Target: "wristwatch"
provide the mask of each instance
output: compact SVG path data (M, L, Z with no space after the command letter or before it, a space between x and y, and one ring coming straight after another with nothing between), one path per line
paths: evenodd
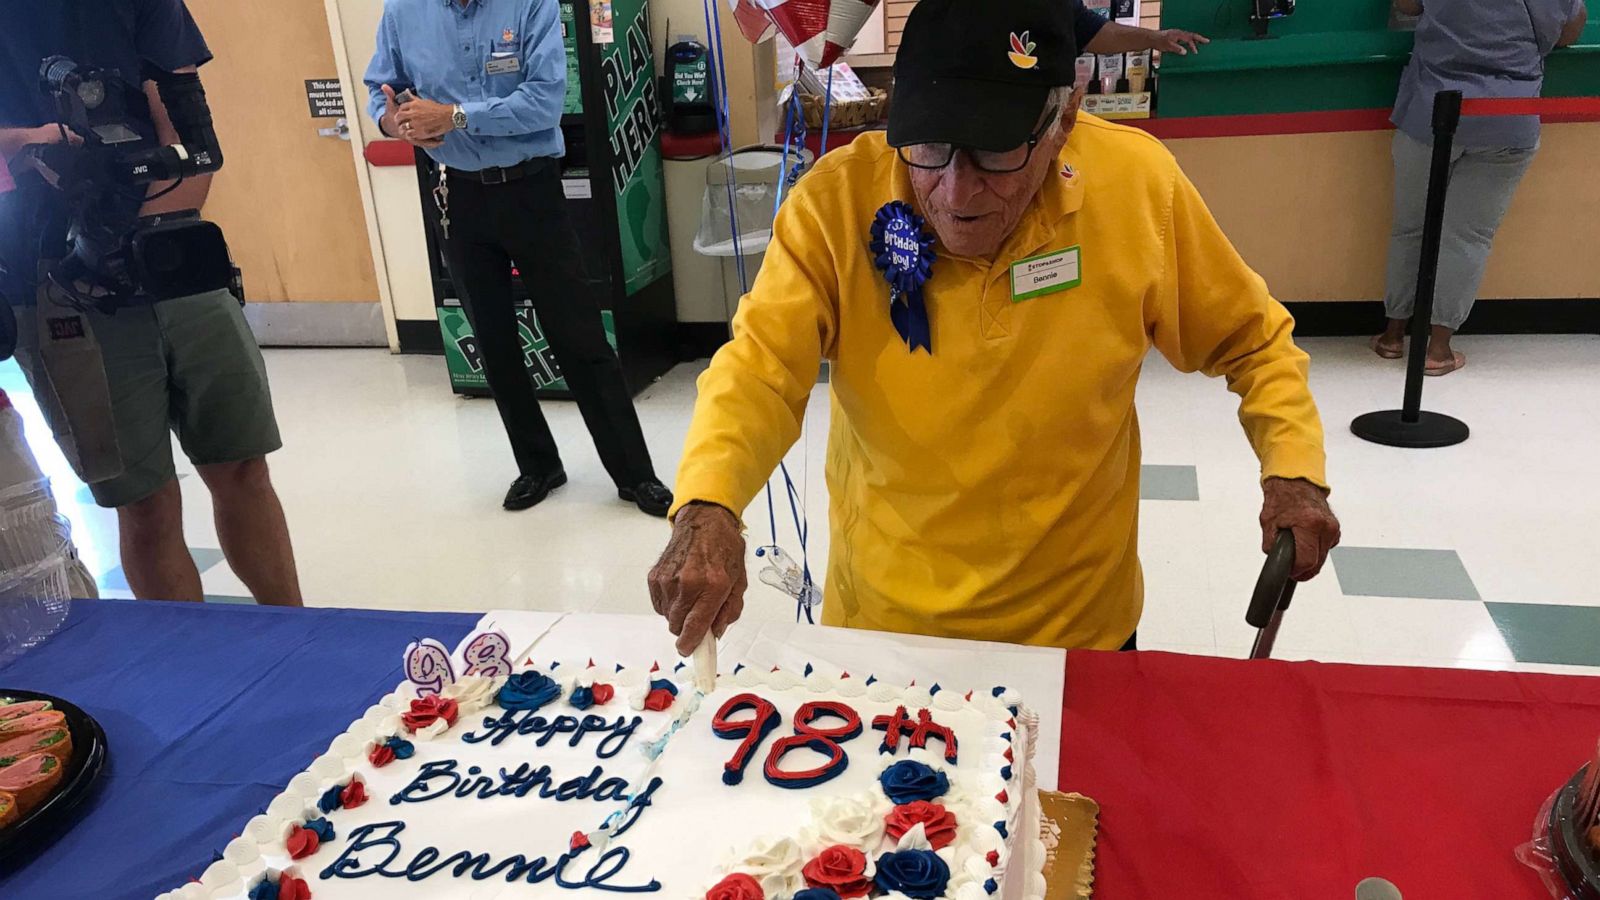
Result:
M463 108L460 104L456 104L453 109L452 120L453 128L457 130L465 130L468 125L468 120L467 115Z

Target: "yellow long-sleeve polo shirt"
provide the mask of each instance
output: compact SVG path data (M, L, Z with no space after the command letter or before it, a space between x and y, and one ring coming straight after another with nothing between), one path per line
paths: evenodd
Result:
M880 132L829 154L799 183L780 211L762 269L733 322L734 338L717 353L703 377L675 489L679 504L701 500L744 511L800 433L804 408L823 357L831 361L832 420L827 459L831 546L824 591L824 623L891 631L1064 647L1118 648L1136 628L1143 605L1143 580L1136 552L1141 448L1133 395L1141 366L1152 344L1178 369L1222 376L1241 399L1240 417L1264 475L1324 482L1323 430L1307 384L1308 357L1292 343L1292 319L1235 251L1167 149L1145 133L1081 114L1053 172L993 261L939 254L925 291L934 352L910 352L890 321L887 286L868 249L874 213L892 199L915 204L906 168ZM1078 246L1081 285L1019 302L1012 301L1011 262Z

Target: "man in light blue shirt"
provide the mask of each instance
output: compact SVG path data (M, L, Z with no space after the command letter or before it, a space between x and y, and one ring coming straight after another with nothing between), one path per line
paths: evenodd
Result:
M673 496L656 476L617 356L606 340L600 311L585 276L582 250L569 221L560 179L564 143L560 125L566 86L566 61L557 0L387 0L377 36L377 50L364 78L370 94L369 111L385 134L423 148L438 165L433 221L455 289L470 322L519 471L502 505L514 511L536 505L567 480L556 443L540 410L521 344L512 283L512 265L517 267L544 332L620 497L652 515L665 516Z
M1546 58L1554 49L1577 42L1586 21L1585 0L1392 0L1397 12L1418 17L1413 54L1403 73L1391 121L1394 125L1395 202L1386 284L1386 331L1372 339L1371 346L1381 358L1400 359L1414 302L1432 146L1432 110L1436 93L1456 89L1466 98L1532 98L1540 95ZM1463 118L1453 144L1450 187L1439 258L1426 375L1445 375L1465 365L1465 355L1451 348L1450 339L1468 317L1485 269L1493 237L1539 144L1539 120L1531 116Z

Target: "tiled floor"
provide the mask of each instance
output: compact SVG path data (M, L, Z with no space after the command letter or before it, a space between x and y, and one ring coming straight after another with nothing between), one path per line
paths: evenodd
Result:
M1596 337L1462 338L1472 364L1460 374L1427 382L1426 406L1464 418L1474 430L1468 443L1444 450L1406 451L1363 443L1347 431L1355 414L1398 405L1401 364L1377 361L1358 340L1308 339L1345 542L1322 577L1300 588L1277 644L1278 657L1399 664L1600 673L1600 654L1600 485L1594 450L1600 439L1600 340ZM394 357L380 351L302 350L267 353L286 446L271 462L289 514L307 598L322 605L447 609L507 607L640 612L649 608L643 577L667 538L667 526L616 500L570 403L546 404L572 483L528 513L503 513L498 502L513 472L493 404L451 396L439 358ZM1145 459L1141 537L1148 596L1139 638L1143 647L1242 657L1254 634L1242 618L1260 563L1256 466L1235 418L1235 399L1220 382L1181 375L1153 356L1138 390ZM18 370L0 365L0 383L24 413L35 448L74 524L82 555L109 595L127 595L117 557L114 514L94 507L49 439ZM810 516L809 564L820 574L828 550L822 463L828 412L826 385L818 385L788 470ZM669 478L679 457L700 365L684 365L643 393L638 406L659 470ZM220 558L203 484L184 479L187 536L213 602L239 602L248 593ZM754 579L763 562L753 557L749 616L792 617L794 603ZM778 481L776 543L798 557L795 528ZM760 498L748 514L753 546L770 541L766 502Z

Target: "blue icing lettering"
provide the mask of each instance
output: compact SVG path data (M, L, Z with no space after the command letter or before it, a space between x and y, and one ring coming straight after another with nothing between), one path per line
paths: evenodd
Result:
M614 884L610 881L621 872L631 858L631 852L625 847L613 847L598 856L580 878L568 879L565 868L582 850L565 852L553 862L542 856L530 860L519 853L496 861L490 854L459 851L443 857L438 847L423 847L401 868L393 865L404 851L398 836L408 827L403 822L391 821L366 825L352 831L347 846L337 858L318 874L321 879L356 879L375 875L420 882L446 870L454 877L483 881L502 876L507 883L522 882L534 884L553 879L560 888L572 890L587 888L611 892L634 893L660 891L660 883L653 879L643 884ZM383 855L361 858L369 849Z
M620 752L643 721L642 717L634 716L630 719L620 716L613 720L594 715L587 715L581 718L561 714L551 719L536 715L531 711L523 711L519 719L517 711L509 710L498 718L484 717L481 730L465 733L462 737L463 742L473 744L488 742L493 746L498 746L511 736L539 735L535 746L546 747L557 735L570 734L567 745L576 748L586 736L593 734L605 735L595 747L597 759L610 759Z

